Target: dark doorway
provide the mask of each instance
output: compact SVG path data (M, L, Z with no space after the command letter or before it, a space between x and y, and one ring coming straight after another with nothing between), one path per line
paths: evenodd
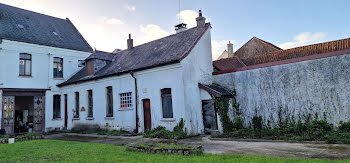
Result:
M64 104L65 112L64 110L65 116L65 118L64 121L65 119L64 124L65 128L67 129L68 123L68 98L66 93L64 96Z
M203 121L204 126L204 130L205 134L211 134L212 131L218 129L217 124L217 119L216 112L214 108L214 101L212 100L203 100L202 103Z
M14 132L17 133L22 133L26 132L33 131L33 127L34 127L33 123L34 119L34 97L32 96L16 96L15 99L15 109L14 128Z
M144 117L144 127L145 131L147 130L151 130L151 112L150 103L150 99L143 99L143 103Z

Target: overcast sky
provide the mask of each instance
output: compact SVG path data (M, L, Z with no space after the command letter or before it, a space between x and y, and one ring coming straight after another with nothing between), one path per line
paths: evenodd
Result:
M284 49L321 42L345 38L350 37L350 30L349 11L350 1L346 0L339 0L335 1L327 0L242 0L181 0L180 5L178 0L0 0L0 3L6 4L61 18L69 18L87 40L92 47L102 50L110 52L117 48L126 49L126 41L128 33L131 33L136 45L140 44L175 33L173 26L181 22L187 23L191 27L195 26L195 19L198 15L198 10L202 8L204 16L212 23L212 37L213 59L216 59L226 47L229 40L234 43L234 48L237 49L254 36L274 44Z

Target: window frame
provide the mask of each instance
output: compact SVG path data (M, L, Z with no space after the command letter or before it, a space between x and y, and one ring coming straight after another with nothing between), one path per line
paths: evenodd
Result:
M107 88L106 86L106 117L114 117L113 108L114 110L113 103L113 88L112 86L108 86Z
M53 78L63 78L64 76L64 70L63 72L64 68L64 63L63 65L64 59L60 57L53 57ZM62 69L62 74L61 72L62 76L57 75L60 73L58 73L59 65L61 65ZM56 73L56 77L55 74L55 67L57 72ZM59 59L59 60L58 62L54 59ZM56 68L55 65L55 64L57 64Z
M53 95L53 119L60 119L61 117L61 102L62 98L61 100L61 95ZM56 101L57 100L59 101Z
M162 112L162 118L165 119L173 119L174 117L173 103L172 96L172 89L170 88L164 88L160 90L161 96ZM170 107L171 111L172 112L166 111L171 115L169 116L165 115L166 112L163 110L167 109L164 107L167 106L168 110ZM169 98L170 96L170 106L169 104L168 102L165 106L164 100L165 98ZM166 90L170 90L170 93L167 93L164 91L168 91Z
M79 118L80 116L79 109L80 111L80 98L79 100L80 97L79 92L74 92L75 96L75 105L74 118Z
M91 90L87 90L87 99L88 105L87 103L88 108L87 112L88 110L87 117L89 118L93 118L93 107L94 109L93 104L93 90L89 89Z
M133 109L133 103L132 92L125 92L123 93L119 93L119 105L120 103L119 108L122 110Z
M20 53L19 57L20 63L23 59L24 71L23 69L24 74L21 74L21 64L19 64L19 76L32 76L32 55L27 53ZM27 62L25 61L30 61L30 70L29 74L26 74L26 72ZM26 55L30 57L30 59L27 59L21 56L22 55Z

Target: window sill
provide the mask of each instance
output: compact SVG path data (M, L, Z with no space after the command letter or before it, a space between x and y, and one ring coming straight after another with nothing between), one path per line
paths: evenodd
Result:
M94 120L94 117L87 117L86 120Z
M17 77L22 78L33 78L33 76L32 76L18 75L20 76Z
M55 77L52 79L57 80L66 80L62 77L59 77L55 78Z
M52 121L61 121L63 119L61 118L53 118Z
M119 108L118 111L126 111L133 110L133 108Z
M114 120L116 118L112 117L106 117L103 119L108 120Z
M73 120L80 120L80 118L73 118Z
M173 118L162 118L161 121L166 122L173 122L177 119Z

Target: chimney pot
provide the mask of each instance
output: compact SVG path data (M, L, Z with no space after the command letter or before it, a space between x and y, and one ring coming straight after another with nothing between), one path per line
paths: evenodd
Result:
M133 47L133 39L131 38L131 34L129 34L129 38L127 40L127 47L128 49L132 49Z

